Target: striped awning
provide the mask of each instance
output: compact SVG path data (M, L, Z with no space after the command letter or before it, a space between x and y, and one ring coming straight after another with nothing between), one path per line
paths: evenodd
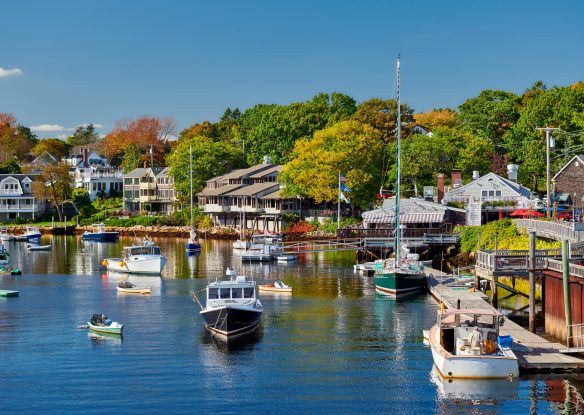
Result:
M406 224L409 223L441 223L444 219L444 212L430 212L428 213L402 213L400 216L400 223ZM386 211L371 211L363 214L363 223L386 223L390 224L394 222L394 214Z

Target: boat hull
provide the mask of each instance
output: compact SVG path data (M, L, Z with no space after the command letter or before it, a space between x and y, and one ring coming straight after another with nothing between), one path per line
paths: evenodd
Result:
M185 244L185 248L187 252L196 252L201 250L202 249L201 244L192 242L189 242Z
M246 308L235 306L216 307L215 308L205 309L200 312L206 324L207 330L214 334L227 339L233 339L245 334L250 333L258 327L261 320L262 310L256 309Z
M430 344L435 366L443 377L448 378L475 379L492 379L513 378L519 376L519 371L517 358L513 355L509 356L490 355L464 356L453 355L445 351L440 345L436 337L436 325L430 330Z
M424 289L426 285L426 277L424 274L401 272L379 272L374 275L374 279L376 291L382 294L396 296L410 294L418 292Z
M105 242L112 242L116 241L119 237L119 232L85 232L81 237L82 240L92 241Z
M286 293L291 293L292 291L292 287L289 287L279 288L270 284L268 285L258 285L258 289L261 291L275 292Z
M52 249L52 245L40 245L38 246L34 245L30 245L32 246L27 246L27 249L30 251L47 251Z
M117 291L122 293L141 294L151 294L151 287L135 288L125 288L117 286Z
M99 333L112 334L121 335L123 330L123 325L121 324L113 324L110 326L95 326L88 322L89 329L95 332Z
M108 271L111 271L125 273L144 274L157 275L161 274L167 260L164 256L153 256L151 257L141 258L137 259L123 260L119 258L110 258L106 259L106 267Z

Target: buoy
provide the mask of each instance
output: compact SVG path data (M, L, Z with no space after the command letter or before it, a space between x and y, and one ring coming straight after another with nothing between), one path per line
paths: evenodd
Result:
M120 267L124 267L125 266L125 262L121 261L120 260L119 265Z
M106 267L108 266L108 262L107 260L103 260L102 262L102 266Z

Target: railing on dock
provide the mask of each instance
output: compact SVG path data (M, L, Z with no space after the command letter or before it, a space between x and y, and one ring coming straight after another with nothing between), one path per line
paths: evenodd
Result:
M584 241L584 224L571 222L563 223L539 220L527 219L519 219L514 221L515 224L518 231L522 229L531 230L535 231L537 235L557 240L567 239L571 242L580 242Z
M584 324L573 324L567 327L571 327L571 333L572 335L567 338L567 344L570 349L577 349L584 352Z
M352 251L361 250L363 247L363 239L358 239L325 240L307 241L284 243L282 252L285 254L291 254L305 252L343 251L352 250Z
M528 261L528 250L499 250L497 251L478 251L476 254L476 265L477 269L485 270L491 273L495 273L503 275L506 273L527 273L529 268ZM536 250L535 269L548 269L562 273L561 253L559 249ZM574 264L570 264L570 274L575 276L584 277L584 266ZM571 258L583 258L582 248L572 249Z
M562 262L563 261L549 258L546 258L544 262L544 268L560 273L564 272L563 271ZM584 266L582 265L570 263L569 266L569 272L570 276L576 276L574 277L584 278Z

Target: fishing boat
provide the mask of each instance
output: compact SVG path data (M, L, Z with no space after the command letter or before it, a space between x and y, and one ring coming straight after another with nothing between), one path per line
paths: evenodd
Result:
M121 335L123 328L123 324L110 320L108 317L102 314L93 314L89 322L87 322L88 328L93 331L100 333L113 334Z
M193 208L193 176L192 153L192 144L190 147L190 210L190 236L187 242L185 247L187 254L195 253L201 251L201 244L197 240L193 217L194 217Z
M45 245L41 245L33 243L27 243L27 250L30 251L47 251L52 249L52 245L51 244Z
M157 275L161 274L167 260L165 256L161 255L160 247L152 245L147 245L143 245L124 247L120 258L108 258L103 260L102 264L109 271L125 273L148 274Z
M25 226L25 231L21 239L24 240L29 241L36 240L40 239L41 235L41 233L38 227L36 226L27 226L26 228Z
M272 254L268 246L263 247L265 248L251 248L246 250L241 253L241 258L243 262L269 262L272 258Z
M82 234L81 239L84 240L103 242L112 242L116 241L119 237L119 232L115 231L106 231L105 225L106 224L102 223L92 225L95 229L95 231L86 231Z
M1 243L0 244L0 265L6 265L10 264L11 260L11 258L10 253L6 250L5 246Z
M1 227L0 228L0 241L11 241L15 239L14 235L9 234L8 232L8 228L5 226Z
M227 281L216 281L209 284L206 289L206 306L199 312L205 322L208 331L224 340L230 340L252 332L257 329L260 324L263 307L257 295L256 284L252 279L246 276L233 276Z
M435 366L443 377L448 378L482 379L507 378L516 378L519 374L518 360L511 349L512 341L509 336L500 336L499 327L504 323L504 318L500 312L494 309L450 309L444 311L438 310L437 324L432 327L429 334L429 341Z
M403 229L400 225L400 154L401 124L400 91L400 59L398 55L397 64L397 97L396 101L397 111L396 142L396 181L394 225L394 254L393 258L381 261L376 264L376 271L374 275L375 288L377 292L386 295L397 296L414 293L420 291L425 287L426 279L424 274L417 254L410 254L402 255L401 233Z
M141 294L151 294L151 287L138 287L135 285L127 281L121 281L117 286L117 291L120 292L124 293Z
M275 292L290 293L292 292L292 287L288 285L281 281L273 281L275 282L269 284L259 285L258 288L261 291Z
M275 257L276 260L280 262L288 262L297 260L297 256L293 255L281 254L276 254Z

